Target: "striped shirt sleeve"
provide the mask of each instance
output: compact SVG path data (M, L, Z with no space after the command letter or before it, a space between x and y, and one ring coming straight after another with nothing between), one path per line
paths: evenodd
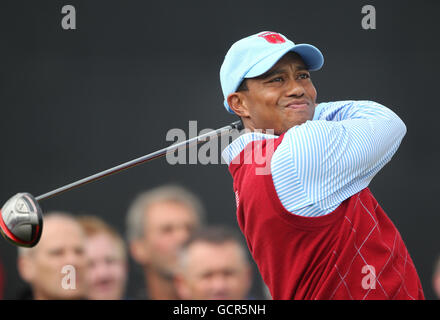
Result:
M370 182L377 173L392 157L397 150L406 132L406 126L394 112L382 105L371 101L339 101L319 104L316 108L314 119L288 130L273 156L271 166L274 185L281 202L288 211L301 216L320 216L330 213L338 207L341 202L368 186Z

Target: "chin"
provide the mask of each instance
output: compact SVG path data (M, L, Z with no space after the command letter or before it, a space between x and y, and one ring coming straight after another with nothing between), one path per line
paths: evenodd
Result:
M81 300L85 299L85 295L81 292L73 292L76 290L70 290L72 292L66 293L60 293L57 297L56 299L63 300ZM68 291L70 291L69 290L65 290Z
M310 120L312 120L313 117L306 116L299 118L298 117L290 122L289 123L286 127L288 129L284 130L286 131L291 128L296 126L301 125Z

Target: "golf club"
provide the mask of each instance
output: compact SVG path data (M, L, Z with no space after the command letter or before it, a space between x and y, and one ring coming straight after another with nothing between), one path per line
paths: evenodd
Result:
M221 136L235 129L239 131L243 129L243 125L240 119L224 127L190 139L180 142L146 155L92 175L35 197L28 193L19 193L10 198L0 210L0 232L4 238L15 245L25 247L33 247L39 242L43 227L43 214L38 202L53 197L62 193L122 171L143 163L159 158L182 148L183 149L193 145L210 141L212 138Z

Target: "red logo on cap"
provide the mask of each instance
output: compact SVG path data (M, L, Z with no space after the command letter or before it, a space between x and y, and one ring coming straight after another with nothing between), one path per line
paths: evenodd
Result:
M284 43L285 41L285 40L280 34L273 32L266 32L261 34L258 36L263 38L270 43L275 44Z

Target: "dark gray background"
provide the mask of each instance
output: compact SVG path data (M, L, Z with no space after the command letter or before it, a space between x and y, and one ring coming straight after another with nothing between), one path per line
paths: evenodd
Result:
M267 30L281 32L294 41L311 43L319 47L325 56L325 67L312 75L320 101L351 99L371 99L390 107L406 122L408 133L393 160L379 173L370 186L376 197L401 232L420 275L427 299L434 299L431 277L434 260L440 251L437 231L440 223L440 212L437 207L439 150L437 124L440 113L437 98L440 48L438 40L440 3L436 1L119 1L2 1L0 5L0 147L0 197L2 203L17 192L26 191L36 196L70 182L166 146L165 134L172 128L181 128L188 132L188 120L198 120L199 129L220 127L236 119L223 109L218 72L225 53L232 43L245 36ZM225 165L169 165L163 158L40 203L45 211L56 209L99 215L124 234L124 216L129 203L139 191L170 182L180 183L201 196L208 211L208 222L227 224L236 227L234 199L230 176ZM23 284L15 271L16 248L1 239L0 256L7 273L5 298L13 298ZM77 13L77 30L67 32L61 28L61 7L67 4L75 5ZM361 29L361 7L367 4L375 5L377 15L377 30ZM138 290L142 275L132 262L128 292L131 296ZM258 297L260 290L258 283L252 292Z

